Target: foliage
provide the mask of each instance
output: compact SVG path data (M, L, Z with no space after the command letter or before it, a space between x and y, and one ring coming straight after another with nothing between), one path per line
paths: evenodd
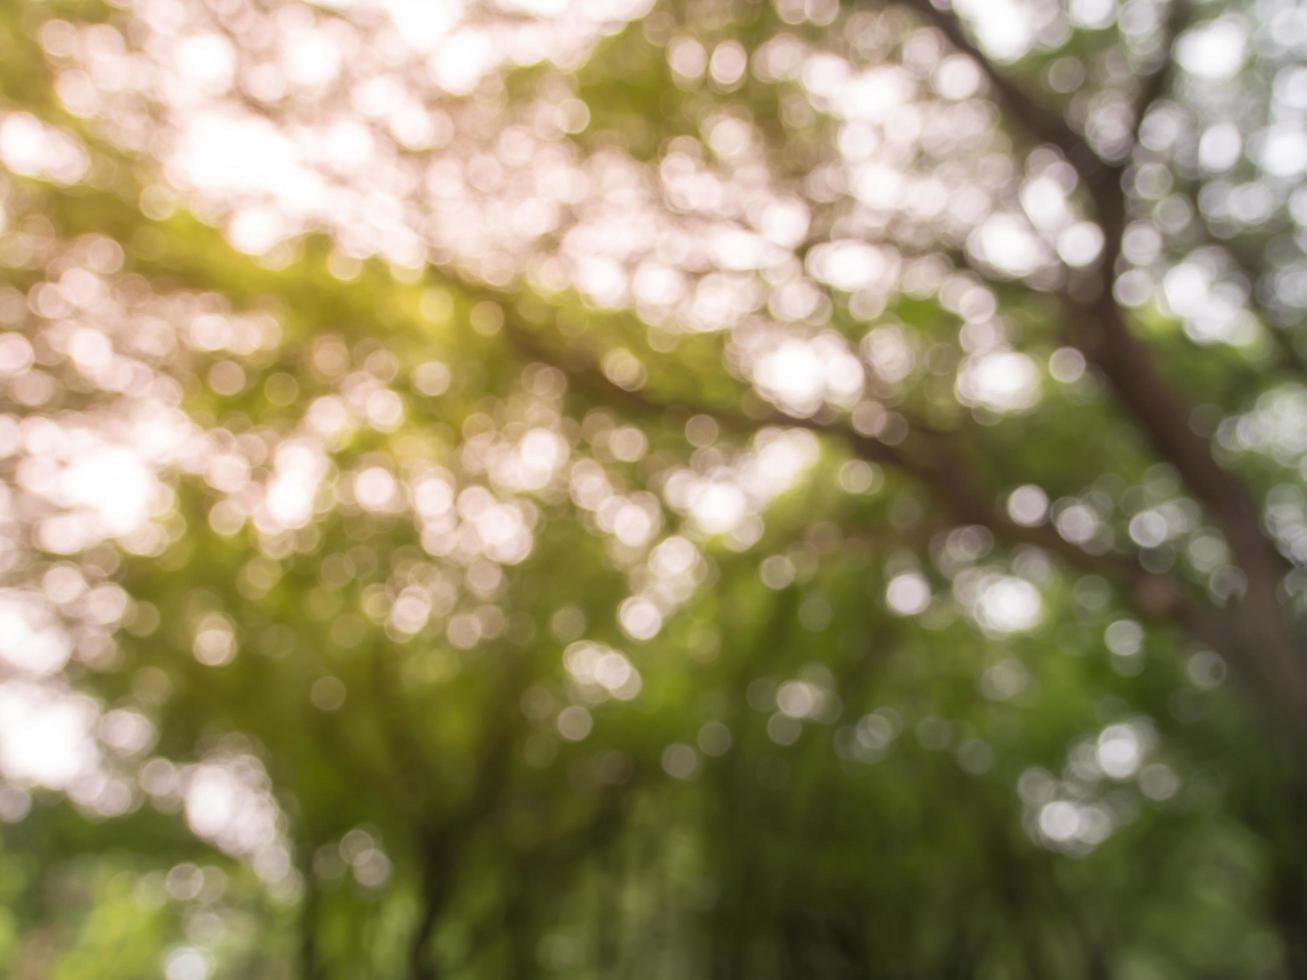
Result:
M1307 555L1302 327L1307 19L1289 2L972 3L709 0L462 3L46 0L0 9L0 970L17 978L714 977L1294 977L1307 970L1307 852L1299 825L1307 679L1301 653L1302 562Z

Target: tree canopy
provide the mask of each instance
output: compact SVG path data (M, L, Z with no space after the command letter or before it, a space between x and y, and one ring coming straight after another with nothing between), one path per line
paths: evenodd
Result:
M0 12L0 972L24 980L478 978L1036 978L1165 980L1307 977L1307 666L1303 641L1307 552L1307 8L1287 0L20 0Z

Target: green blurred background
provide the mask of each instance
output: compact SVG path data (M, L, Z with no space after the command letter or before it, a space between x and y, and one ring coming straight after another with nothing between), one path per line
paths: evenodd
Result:
M479 978L1236 980L1307 977L1307 665L1302 638L1307 554L1307 7L1291 0L322 0L12 0L0 5L0 974L20 980Z

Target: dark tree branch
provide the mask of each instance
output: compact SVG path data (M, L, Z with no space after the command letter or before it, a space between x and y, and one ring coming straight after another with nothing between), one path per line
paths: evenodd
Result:
M1073 339L1100 368L1137 423L1143 428L1160 455L1174 465L1198 498L1215 514L1227 533L1251 580L1258 569L1280 565L1273 545L1262 532L1258 508L1240 480L1217 463L1208 440L1191 429L1189 406L1155 366L1152 351L1132 333L1123 313L1109 291L1125 222L1126 202L1120 167L1105 164L1063 118L1045 109L987 59L966 36L957 17L925 0L901 0L905 5L921 13L982 67L1002 108L1035 137L1058 146L1086 180L1087 188L1106 239L1101 264L1103 287L1097 298L1087 301L1064 297L1072 323ZM1170 54L1150 77L1136 109L1138 119L1146 113L1149 102L1159 95L1171 70ZM1187 17L1188 3L1174 4L1168 39Z
M971 38L947 0L894 0L901 6L911 10L942 33L957 50L971 58L984 75L994 93L995 99L1019 127L1037 140L1057 147L1089 188L1118 182L1126 163L1106 160L1092 148L1083 135L1075 131L1057 110L1049 108L1032 96L1026 86L1010 77L985 55ZM1144 77L1135 105L1134 120L1136 143L1139 127L1149 107L1163 95L1170 81L1174 65L1171 49L1175 38L1184 28L1192 14L1191 0L1173 0L1164 30L1164 56L1156 69Z
M1249 687L1272 708L1276 726L1299 740L1307 736L1307 680L1290 639L1276 589L1278 580L1259 559L1256 541L1263 541L1254 505L1238 480L1215 464L1206 442L1189 428L1185 406L1154 373L1146 355L1117 361L1119 346L1100 356L1114 369L1110 375L1128 409L1152 414L1161 454L1192 480L1195 469L1204 480L1214 471L1220 479L1204 488L1218 497L1225 518L1235 527L1231 543L1249 581L1248 597L1235 620L1189 595L1173 577L1149 572L1133 557L1119 554L1093 554L1066 540L1049 526L1019 526L994 502L994 494L981 485L962 448L946 439L924 440L913 431L894 447L859 433L839 420L793 416L774 407L758 419L737 411L678 399L662 401L641 390L623 388L607 377L592 357L578 350L563 352L540 342L534 329L520 319L509 297L497 295L505 311L504 331L522 355L563 370L575 388L618 410L646 418L711 416L723 430L746 436L764 426L803 428L844 442L857 458L884 465L918 481L958 522L985 527L1007 546L1031 545L1047 551L1081 572L1103 576L1125 588L1125 598L1143 619L1173 622L1198 642L1222 654ZM1141 344L1121 323L1118 327L1128 353ZM1108 300L1103 315L1119 316L1119 309ZM1245 530L1251 526L1256 537L1250 543Z
M1223 647L1200 604L1189 598L1172 578L1147 572L1131 557L1109 554L1095 555L1062 538L1050 526L1020 526L993 502L993 496L966 463L966 454L946 439L932 439L928 445L912 432L895 447L857 432L843 422L795 416L774 408L758 419L727 409L679 400L660 400L638 390L624 389L608 378L591 358L577 351L564 353L543 344L532 329L519 320L510 306L506 311L504 329L511 343L524 355L562 370L574 386L605 404L642 417L677 418L705 415L712 417L723 430L746 435L766 426L806 429L842 441L857 458L886 466L922 483L955 521L985 527L1008 546L1031 545L1052 553L1080 571L1105 576L1126 586L1130 600L1143 617L1175 619L1212 645Z
M1237 631L1222 630L1222 649L1246 670L1294 732L1307 735L1307 671L1297 649L1292 625L1280 601L1279 588L1285 561L1263 529L1258 504L1241 479L1217 463L1209 440L1191 427L1191 407L1156 366L1151 349L1134 335L1111 289L1126 223L1127 199L1123 183L1124 165L1104 162L1061 115L1048 110L984 56L967 35L957 15L926 0L897 0L940 30L961 51L974 59L991 84L996 101L1012 120L1038 140L1057 146L1081 177L1105 239L1100 263L1101 287L1098 297L1086 301L1065 293L1064 302L1072 320L1073 340L1098 366L1124 406L1162 458L1173 464L1188 487L1216 518L1247 581ZM1189 3L1180 0L1171 7L1164 61L1145 83L1136 107L1136 124L1143 119L1152 101L1163 94L1172 70L1174 37L1189 15Z
M898 5L916 12L924 20L943 34L958 51L970 57L985 76L999 103L1022 129L1038 140L1056 146L1087 183L1099 181L1107 164L1093 151L1082 137L1073 131L1059 113L1050 110L1031 96L1027 88L1004 73L984 54L968 35L957 15L950 8L938 6L930 0L896 0Z
M581 352L555 350L540 342L530 329L522 324L508 310L505 322L505 331L510 341L522 354L562 370L573 385L592 394L600 401L640 416L656 415L685 419L698 415L710 415L724 430L740 434L748 434L769 426L805 429L816 433L836 436L852 444L858 456L869 461L900 467L906 465L901 453L894 447L823 418L794 416L774 408L756 415L672 399L653 399L639 390L622 387L608 377L593 358Z
M1162 59L1152 72L1145 77L1135 102L1134 115L1134 144L1138 146L1140 130L1148 109L1164 95L1170 86L1174 74L1175 64L1173 49L1175 41L1190 23L1194 14L1193 0L1171 0L1168 16L1163 29L1162 48Z

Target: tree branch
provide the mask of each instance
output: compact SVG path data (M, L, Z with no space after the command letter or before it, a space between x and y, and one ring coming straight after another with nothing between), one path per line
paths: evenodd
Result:
M1066 122L1059 113L1050 110L1030 96L1026 88L1006 75L984 54L968 35L956 13L929 0L895 0L899 6L909 9L943 34L954 48L971 58L984 75L995 94L996 100L1023 129L1038 140L1056 146L1088 184L1100 180L1104 169L1108 166Z
M511 344L526 356L561 369L574 385L606 404L640 416L688 418L697 414L712 417L724 430L746 435L766 426L801 428L842 441L857 458L889 467L923 484L957 522L985 527L1008 545L1033 545L1055 555L1082 572L1105 576L1126 586L1130 602L1146 619L1169 618L1177 621L1215 647L1217 640L1200 604L1189 598L1171 577L1149 573L1130 557L1108 554L1094 555L1067 541L1048 526L1020 526L992 502L992 496L965 463L965 453L934 438L929 445L912 433L895 447L859 433L842 422L795 416L774 408L759 419L729 410L680 400L660 401L641 391L623 388L608 378L591 358L574 350L565 354L542 343L509 306L505 312L504 330Z
M1145 78L1135 102L1133 135L1134 145L1138 145L1141 126L1149 108L1164 95L1171 82L1175 66L1173 51L1175 41L1190 23L1194 13L1193 0L1171 0L1168 16L1163 29L1162 50L1162 59L1156 68Z
M1151 350L1134 335L1111 289L1126 223L1127 199L1123 184L1124 164L1107 164L1059 114L1048 111L983 55L970 40L956 15L925 0L896 0L938 28L961 51L974 59L990 83L1000 108L1035 138L1057 146L1081 177L1105 237L1100 267L1103 283L1098 296L1084 301L1065 291L1062 298L1071 317L1074 343L1099 367L1120 400L1162 458L1173 464L1188 487L1215 517L1226 536L1247 584L1236 636L1223 636L1223 650L1249 667L1258 685L1299 735L1307 734L1307 670L1296 648L1294 630L1279 599L1279 583L1286 563L1262 527L1259 507L1243 481L1217 463L1208 439L1191 428L1191 407L1156 367ZM1187 0L1176 0L1168 20L1167 53L1161 65L1146 81L1136 107L1136 131L1150 104L1164 91L1172 69L1172 43L1191 11Z

